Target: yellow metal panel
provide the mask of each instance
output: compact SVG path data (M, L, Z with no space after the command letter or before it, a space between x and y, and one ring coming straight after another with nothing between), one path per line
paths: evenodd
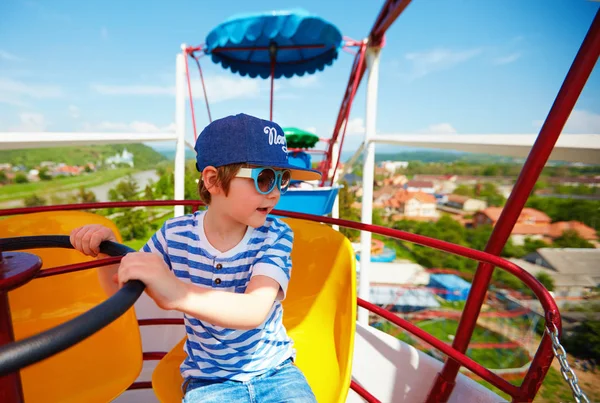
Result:
M293 269L287 297L283 304L284 308L284 324L297 349L297 359L296 363L305 375L319 402L345 403L350 384L356 314L355 260L350 242L342 235L326 225L293 219L286 219L294 232L294 242L292 255ZM181 402L182 393L180 388L182 381L179 371L179 366L185 357L182 340L158 365L153 374L153 387L160 400L165 403Z
M140 373L142 365L142 351L140 334L134 311L130 309L119 319L96 334L65 351L22 370L21 374L25 401L50 403L55 402L109 402L127 389ZM36 334L65 322L87 311L105 300L106 296L99 284L97 271L103 268L95 268L82 271L33 280L18 289L9 292L9 296L15 336L17 340ZM10 217L0 221L0 237L9 237L39 235L68 235L72 229L87 224L102 224L112 229L121 242L120 234L114 224L106 218L90 213L69 211L38 213ZM77 251L59 248L47 249L32 249L28 251L42 257L43 269L92 260Z

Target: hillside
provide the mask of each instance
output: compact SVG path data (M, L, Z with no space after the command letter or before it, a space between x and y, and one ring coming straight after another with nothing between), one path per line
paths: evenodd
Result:
M0 150L0 161L4 163L10 163L14 165L23 165L28 168L32 168L38 165L43 161L61 162L70 165L82 165L88 162L97 163L104 160L108 157L122 152L124 148L134 154L134 162L136 168L144 169L154 167L160 162L166 160L164 156L150 147L143 144L118 144L116 145L102 145L79 147L58 147L38 149L12 150Z

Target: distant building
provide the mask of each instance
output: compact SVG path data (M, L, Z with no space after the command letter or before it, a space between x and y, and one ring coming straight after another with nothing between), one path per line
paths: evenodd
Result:
M409 180L404 186L407 191L412 192L421 192L431 194L435 193L435 190L433 182L429 181Z
M600 249L560 248L542 248L534 252L527 255L521 259L509 259L534 276L543 273L547 274L553 278L555 287L555 296L564 298L568 297L577 298L583 297L594 288L600 286Z
M370 302L383 307L394 312L401 312L405 313L414 312L426 309L436 309L440 308L440 304L437 300L435 295L431 290L424 288L417 289L386 286L372 286L370 289Z
M564 221L560 222L552 223L549 228L547 235L550 239L555 239L561 236L566 231L572 231L577 232L578 236L590 242L594 242L598 241L598 236L596 230L578 221Z
M523 245L526 238L545 241L550 243L555 239L563 235L564 231L574 231L582 238L598 246L598 235L594 229L578 221L559 222L551 223L551 219L543 212L530 208L524 208L519 217L511 233L511 238L516 245ZM489 207L484 210L475 213L473 217L473 226L476 227L482 225L495 225L499 218L502 211L501 207Z
M133 168L134 164L134 158L133 154L124 149L121 154L117 154L113 156L106 159L105 163L113 168L119 165L127 165Z
M436 209L436 198L431 194L420 192L412 192L401 189L395 193L393 197L386 201L384 205L390 214L400 214L408 218L413 217L420 217L437 218L439 215Z
M482 200L471 198L467 196L451 194L447 196L447 200L445 204L450 207L455 208L461 210L465 212L475 212L487 209L487 203Z
M388 172L393 174L397 170L403 168L407 168L409 164L407 161L384 161L379 164L379 166Z
M519 216L511 234L512 241L517 245L523 245L526 238L541 240L545 239L551 220L546 214L538 210L530 208L524 208ZM502 212L502 207L489 207L476 213L473 218L473 226L490 225L494 226L497 222Z

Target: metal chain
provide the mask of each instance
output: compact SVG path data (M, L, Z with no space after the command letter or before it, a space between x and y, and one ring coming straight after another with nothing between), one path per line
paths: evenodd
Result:
M558 330L555 324L551 323L553 329L547 326L546 331L551 338L553 352L560 364L561 368L561 373L566 382L568 383L572 391L576 403L590 403L590 401L581 389L578 382L578 379L575 373L571 368L567 360L567 354L559 339Z

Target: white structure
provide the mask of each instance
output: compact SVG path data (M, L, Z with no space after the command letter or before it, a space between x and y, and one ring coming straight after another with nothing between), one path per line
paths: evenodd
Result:
M403 168L407 168L409 163L406 161L384 161L379 165L383 168L389 173L393 173L397 170Z
M114 167L120 165L127 165L133 168L134 164L134 155L127 151L126 147L121 154L117 154L106 159L105 163Z
M371 271L370 276L372 286L376 284L383 285L427 285L429 282L429 273L420 265L407 260L397 260L391 263L371 262L369 266ZM360 270L360 266L361 262L357 262L357 270Z

